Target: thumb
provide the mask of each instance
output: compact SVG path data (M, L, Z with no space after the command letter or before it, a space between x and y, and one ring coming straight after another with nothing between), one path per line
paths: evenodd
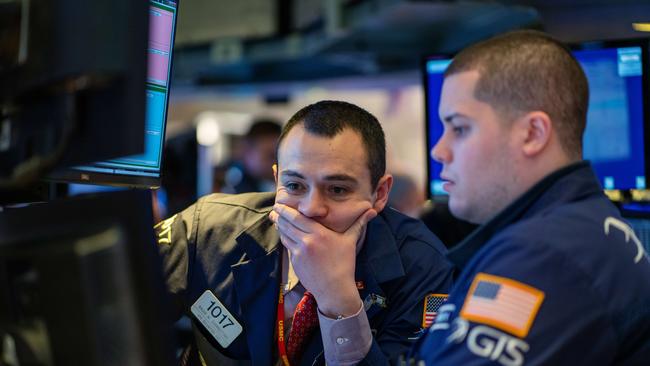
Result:
M360 215L352 225L346 230L345 234L353 234L357 236L361 235L366 224L371 220L377 216L377 211L372 208L368 208L364 213Z

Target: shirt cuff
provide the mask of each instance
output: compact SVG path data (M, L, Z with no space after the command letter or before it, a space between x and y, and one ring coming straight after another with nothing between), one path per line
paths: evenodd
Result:
M330 318L318 311L319 321L324 351L324 356L328 366L349 365L355 365L364 359L372 344L372 335L367 316L362 303L358 312L350 317L335 319Z

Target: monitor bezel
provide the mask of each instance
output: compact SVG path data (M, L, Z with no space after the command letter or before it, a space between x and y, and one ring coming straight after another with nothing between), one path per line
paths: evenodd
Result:
M132 188L157 189L161 186L162 178L162 173L155 177L114 173L104 173L81 169L73 168L66 168L68 169L59 170L52 173L45 179L49 181L61 183L74 183L96 185L101 185ZM162 157L161 159L161 169L162 167Z

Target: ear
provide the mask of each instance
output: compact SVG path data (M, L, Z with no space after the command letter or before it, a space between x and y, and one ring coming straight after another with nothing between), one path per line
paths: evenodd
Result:
M272 168L274 177L275 184L277 187L278 183L278 169L277 164L273 164Z
M384 209L387 204L389 195L393 182L393 178L391 174L387 174L380 178L378 182L375 193L376 198L373 207L375 211L380 212Z
M553 125L551 119L545 112L539 111L533 111L524 115L520 121L524 130L524 137L522 151L526 157L531 157L536 156L546 148L551 140L551 137L553 132Z

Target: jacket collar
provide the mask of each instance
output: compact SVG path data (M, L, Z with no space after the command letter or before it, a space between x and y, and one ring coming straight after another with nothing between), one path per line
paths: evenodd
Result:
M241 248L244 250L250 259L254 259L266 255L274 250L278 247L279 239L279 235L277 231L273 226L273 222L271 222L267 215L263 215L262 217L244 230L236 239ZM270 213L271 207L267 209L262 210L263 213Z
M389 300L382 288L381 284L405 275L397 243L389 225L381 213L369 223L364 244L357 257L355 272L355 277L361 298L367 315L370 320L386 306Z
M448 258L461 270L476 253L495 235L522 218L534 216L543 210L555 207L564 203L602 192L601 188L588 162L583 161L569 165L554 172L544 178L493 218L473 231L466 239L448 253Z
M395 237L389 225L382 215L382 213L368 223L364 245L360 251L357 258L357 263L367 263L371 270L375 281L380 284L400 277L404 276L405 272L402 264L397 242L395 241Z

